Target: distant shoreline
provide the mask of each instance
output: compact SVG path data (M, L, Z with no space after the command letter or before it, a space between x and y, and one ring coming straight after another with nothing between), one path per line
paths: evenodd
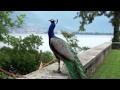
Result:
M113 35L113 33L74 33L74 32L71 34L80 35ZM8 33L11 34L48 34L46 33ZM59 33L54 33L57 34L61 34Z
M99 33L101 34L74 34L77 35L114 35L112 34L103 34Z

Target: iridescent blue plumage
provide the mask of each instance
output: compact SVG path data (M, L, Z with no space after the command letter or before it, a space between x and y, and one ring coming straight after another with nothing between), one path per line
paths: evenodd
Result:
M54 33L53 29L54 31L55 25L54 21L51 21L51 25L50 25L48 33L49 39L55 37Z
M58 68L58 72L62 72L60 70L60 60L62 60L65 64L68 70L70 78L75 79L86 79L87 77L85 74L84 69L81 63L76 54L70 46L63 40L59 38L54 35L55 21L52 19L50 20L51 24L49 28L48 34L49 38L49 45L54 54L58 60L59 65Z

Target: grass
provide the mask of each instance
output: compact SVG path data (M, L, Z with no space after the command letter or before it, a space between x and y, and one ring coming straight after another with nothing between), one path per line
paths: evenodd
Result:
M93 75L91 79L120 79L120 50L110 50L112 51L108 54L103 62L98 68L95 72L94 74L93 72Z

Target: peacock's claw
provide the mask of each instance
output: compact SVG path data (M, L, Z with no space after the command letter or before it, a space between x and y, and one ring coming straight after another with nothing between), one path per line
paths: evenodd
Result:
M53 72L62 74L63 73L59 70L53 70Z

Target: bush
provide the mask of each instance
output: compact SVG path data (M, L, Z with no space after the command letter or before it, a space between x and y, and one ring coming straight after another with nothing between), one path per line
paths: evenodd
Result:
M0 79L15 79L15 78L7 75L2 72L0 72Z
M52 59L53 61L54 55L49 51L45 51L47 52L43 52L42 55L42 61L43 63L47 63L51 61Z
M38 51L34 50L30 50L22 52L24 51L20 50L17 50L19 51L15 52L16 50L15 49L11 49L6 47L2 47L4 48L1 48L0 53L0 60L1 64L0 62L0 67L10 72L17 74L27 74L38 69L40 60L40 56Z
M13 55L12 60L12 67L15 67L10 69L13 71L15 72L13 73L25 74L29 73L38 69L37 63L38 63L40 62L36 62L36 60L35 55L28 52L23 53L21 52L20 52L15 55Z
M0 79L7 79L8 76L6 75L2 72L0 72Z
M0 68L6 67L9 68L9 66L11 63L11 61L9 55L7 55L3 52L0 51Z
M38 51L37 50L40 45L42 45L43 41L42 43L42 37L36 35L36 36L32 34L33 35L30 35L28 36L23 39L21 37L17 38L13 36L8 35L4 36L4 38L3 42L9 44L7 45L11 45L13 48L13 49L8 47L4 47L0 49L0 53L1 51L0 55L0 57L1 55L0 60L2 63L0 63L0 67L10 72L18 74L27 74L38 69L40 60L40 55Z
M0 72L0 79L8 79L8 76L2 72Z
M0 51L0 67L8 71L16 74L20 74L24 75L34 71L38 69L40 64L40 54L37 50L38 46L42 45L43 41L42 43L42 37L31 35L23 39L19 38L16 38L12 36L7 35L9 36L6 36L6 38L4 38L4 42L9 44L13 46L13 48L5 47L1 48ZM43 63L47 63L51 61L54 57L52 53L48 51L42 53L42 59Z
M34 71L38 69L40 64L40 53L36 50L26 50L28 51L19 50L15 51L17 50L6 47L4 47L0 49L0 63L1 61L0 66L0 68L2 68L8 71L16 74L20 74L24 75ZM43 63L47 63L51 61L52 59L53 61L54 55L49 51L45 51L47 52L43 52L42 55L42 61Z

